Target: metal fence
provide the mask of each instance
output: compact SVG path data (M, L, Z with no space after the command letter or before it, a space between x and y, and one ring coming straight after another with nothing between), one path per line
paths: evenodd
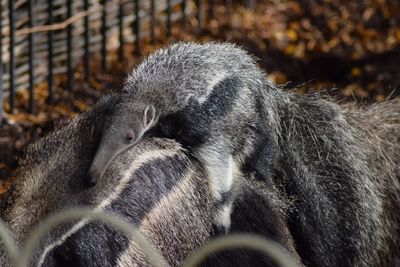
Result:
M0 239L9 255L10 260L13 267L25 267L29 266L31 255L43 236L56 226L67 221L79 219L94 220L101 221L114 227L135 241L139 246L144 255L148 257L152 266L161 267L169 266L164 258L151 241L145 238L135 227L118 215L102 211L97 211L86 208L76 208L60 212L43 221L29 237L22 251L18 249L4 224L0 221ZM296 267L297 265L285 251L276 242L258 236L247 234L233 234L222 237L218 237L202 247L184 262L183 267L192 267L197 266L210 255L224 250L238 248L245 248L259 251L269 257L280 266L287 267Z
M107 71L107 58L109 51L117 46L119 60L124 61L124 44L129 43L134 43L134 54L141 55L141 40L145 37L150 37L151 42L155 43L157 27L162 27L161 31L167 36L171 36L173 23L180 21L179 26L183 32L190 16L198 21L198 27L202 28L203 22L211 16L215 16L215 6L223 3L228 13L233 3L229 0L192 1L188 0L91 0L0 0L0 111L0 123L4 112L3 101L7 101L10 113L14 113L16 106L16 91L20 89L29 90L29 113L35 113L35 98L34 89L36 84L47 80L48 88L48 103L53 103L55 94L54 75L61 74L67 74L67 83L66 90L71 91L73 84L73 68L83 59L84 80L88 82L90 75L90 63L93 53L100 52L102 69ZM236 1L248 7L254 7L254 1L250 0ZM118 41L116 45L111 45L109 41L113 35ZM204 8L206 4L210 11L205 14Z

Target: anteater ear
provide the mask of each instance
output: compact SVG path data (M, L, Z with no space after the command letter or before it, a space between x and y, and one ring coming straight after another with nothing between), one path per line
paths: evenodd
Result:
M145 128L149 128L154 121L155 119L155 110L154 106L150 105L146 107L144 112L143 123Z

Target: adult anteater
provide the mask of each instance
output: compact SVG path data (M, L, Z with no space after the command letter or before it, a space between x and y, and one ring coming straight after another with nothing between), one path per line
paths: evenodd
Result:
M200 159L208 174L210 187L219 189L213 195L221 204L221 211L214 221L229 230L230 205L235 196L232 192L238 182L235 177L237 170L253 173L267 184L281 189L282 194L292 200L293 210L290 217L291 231L299 243L298 249L305 263L324 266L377 264L384 265L397 261L399 219L396 213L399 203L399 167L400 105L398 99L363 109L354 105L339 105L316 94L299 95L282 91L264 81L261 71L252 58L240 48L225 44L208 44L180 43L158 51L151 55L135 69L125 83L124 91L140 103L165 106L154 108L168 111L158 121L153 134L173 138L185 146ZM116 133L123 133L130 120L129 114L124 119L104 130L106 134L105 145L101 145L98 153L101 159L109 159L113 146L124 141ZM105 169L105 161L93 161L99 163L101 169Z
M87 188L82 177L86 174L100 138L99 130L104 118L115 100L112 96L103 98L91 111L80 115L69 123L28 148L18 170L14 183L2 200L0 208L0 216L7 224L19 246L23 245L29 233L46 217L66 208L85 206L92 206L117 213L138 226L140 231L152 241L171 266L178 266L204 243L220 233L214 230L212 218L217 211L217 203L213 202L207 181L197 161L186 155L184 150L174 141L166 139L151 138L117 157L105 174L104 178L93 188ZM77 228L76 223L63 225L45 237L33 256L32 264L44 266L148 266L148 262L139 249L121 233L102 223L95 222L89 223L85 222ZM287 226L285 214L286 204L277 194L275 189L266 188L265 185L250 178L239 188L238 199L233 212L233 231L256 233L270 238L278 242L290 252L294 259L300 262ZM206 264L223 265L232 263L258 265L272 264L268 258L256 253L241 251L220 254L209 259ZM10 266L3 246L1 247L0 266Z
M256 148L241 167L247 177L254 176L262 180L262 184L277 197L266 203L277 211L271 213L261 210L258 216L240 216L236 223L243 228L269 229L269 236L279 233L277 239L291 252L290 240L294 239L294 245L303 263L312 266L396 266L400 264L399 254L400 234L400 185L400 100L398 99L362 108L352 104L339 105L316 94L299 95L282 91L267 83L263 96L257 99L257 111L263 121L250 131L266 133L253 140ZM85 192L83 181L100 139L100 129L107 112L95 108L91 112L81 115L73 122L30 148L27 153L27 159L22 163L17 181L7 197L9 201L2 201L1 215L10 226L19 242L26 236L27 232L43 215L69 206L98 203L107 193L100 193L99 198L90 197L90 189ZM201 228L202 242L212 236L211 231L213 213L217 204L210 195L210 191L200 185L198 195L206 205L199 214L205 218L197 226ZM233 186L235 202L238 207L239 196L244 192L243 179L237 179ZM123 157L116 159L109 171L110 178L124 168L116 167L125 162ZM97 255L95 250L86 251L75 244L77 251L71 253L82 255ZM109 241L119 240L118 235L114 238L95 231L96 235L81 235L89 240L98 234ZM175 232L161 228L164 239L181 236ZM270 216L265 225L253 224L263 213ZM157 170L143 170L149 178L155 176ZM113 181L102 188L112 191L117 182ZM119 206L125 213L135 218L140 215L131 214L129 208ZM105 98L100 105L114 105L114 100ZM173 173L179 173L179 164L170 163ZM163 251L166 257L177 258L176 254ZM116 252L112 249L103 249L108 256ZM164 181L159 185L161 192L166 191ZM186 160L187 165L195 164L196 159ZM148 210L141 208L142 203L138 206L144 215ZM33 207L42 207L36 214ZM172 265L180 261L171 260ZM206 183L204 177L198 180ZM247 208L250 213L256 209ZM180 178L173 178L167 177L173 181ZM197 174L199 167L194 167Z
M292 204L292 209L288 211L288 222L299 253L304 263L311 266L397 266L400 262L400 177L400 99L363 107L352 104L338 104L315 94L300 95L281 91L271 86L259 104L260 110L271 135L260 141L259 149L247 164L270 179L269 184L277 187ZM271 146L262 146L266 143Z

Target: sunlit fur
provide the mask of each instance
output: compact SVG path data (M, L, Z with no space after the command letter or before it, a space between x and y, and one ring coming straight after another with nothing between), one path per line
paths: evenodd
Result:
M396 99L362 108L354 104L338 104L317 94L300 95L279 90L266 82L256 104L259 123L253 128L238 124L236 135L243 138L249 129L259 134L245 140L252 148L239 170L236 165L228 165L238 178L231 180L233 195L230 231L243 230L258 232L268 231L268 235L281 243L307 266L399 266L400 236L400 185L400 100ZM143 151L181 149L175 142L161 141L154 148L150 140L116 157L105 174L105 179L93 188L87 189L83 181L100 141L104 119L115 104L113 95L102 99L93 110L79 116L69 124L30 147L20 167L13 187L0 203L0 213L20 245L32 227L47 215L65 207L81 205L97 205L115 191L126 169ZM171 264L175 265L192 250L213 236L213 221L220 206L197 160L182 152L177 152L178 156L167 163L162 160L147 165L126 187L135 192L132 197L118 198L111 208L137 222L144 223L143 217L149 216L156 219L145 224L151 236ZM104 225L92 224L49 256L49 267L52 260L64 262L70 257L78 262L95 259L104 260L104 266L111 265L120 259L121 264L131 256L122 257L121 251L131 247L127 241ZM170 191L172 203L176 203L178 188L185 188L181 203L184 207L170 210L147 205L149 197L155 203L165 203L160 196ZM199 177L189 191L185 183L167 187L165 183L185 180L189 176L188 165ZM185 137L194 137L202 143L202 125L182 129L190 132L179 138L185 146ZM61 236L57 231L43 242L42 248ZM186 123L186 118L176 114L171 118L183 121L182 125L193 125L199 119ZM203 99L209 107L215 107L216 98ZM204 120L211 116L204 110L198 113ZM224 85L234 85L238 80L227 80ZM131 259L140 265L144 260L135 257ZM228 126L230 121L216 120ZM216 152L211 150L214 158L221 155ZM262 198L259 189L269 196ZM166 128L169 121L161 121ZM164 211L171 212L157 218ZM6 261L2 253L1 262ZM225 261L234 260L228 256ZM238 102L234 97L232 103Z
M240 171L248 156L254 151L253 140L260 134L265 136L259 115L259 102L262 98L262 93L267 83L264 78L264 74L255 62L254 58L241 48L227 43L209 43L205 44L189 43L177 43L166 48L155 51L133 70L125 82L121 96L121 101L116 107L125 106L126 115L120 116L127 120L121 122L121 118L113 118L116 122L105 126L103 132L103 139L96 154L93 171L96 176L101 176L109 161L122 150L116 148L125 147L131 144L115 146L123 141L121 134L132 121L136 120L137 114L133 114L129 106L134 107L140 104L155 106L157 124L146 135L173 138L189 150L201 163L207 174L213 197L220 202L220 212L215 219L215 223L228 232L231 202L234 198L231 194L236 178L236 169Z
M266 99L263 116L266 120L274 141L272 148L261 148L256 164L260 168L267 167L271 174L271 180L292 202L292 210L289 214L289 222L292 234L297 243L298 252L306 264L313 266L395 266L399 264L400 224L400 184L400 98L390 101L361 108L355 104L340 105L317 94L296 95L270 87L266 92ZM268 159L264 165L259 159Z
M113 211L139 227L140 231L152 241L172 266L178 266L198 248L219 233L213 226L213 219L217 210L205 177L198 162L187 156L181 146L172 140L151 138L128 150L116 157L102 179L95 187L87 188L82 179L90 165L90 157L95 153L96 145L101 137L97 129L104 123L101 117L106 116L113 101L113 95L104 98L90 111L77 117L66 125L29 147L21 164L12 187L0 202L0 215L12 233L19 246L23 244L29 233L42 220L51 214L66 208L89 205L97 209ZM101 223L80 221L61 226L45 237L33 256L33 264L42 263L42 266L147 266L148 261L132 241L114 229ZM232 231L248 231L269 237L282 244L291 254L295 260L299 260L285 220L286 203L278 197L276 190L268 188L253 178L248 178L238 184L236 189L238 197L234 204L232 216ZM223 266L234 261L255 264L270 264L271 260L258 254L240 250L222 254L207 261L214 266ZM3 247L0 247L0 266L10 266Z

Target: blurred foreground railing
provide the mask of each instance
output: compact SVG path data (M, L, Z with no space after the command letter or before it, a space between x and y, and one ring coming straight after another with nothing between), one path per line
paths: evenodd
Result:
M84 208L76 208L74 209L66 210L58 213L41 222L37 228L32 232L25 245L22 251L19 251L4 223L0 222L0 237L3 244L9 255L11 263L14 267L24 267L29 266L29 262L31 255L43 236L58 225L68 221L80 219L86 223L95 220L104 222L112 226L131 238L136 242L144 254L149 260L153 266L162 267L169 266L161 254L150 241L145 238L137 229L128 222L117 215L107 212ZM183 265L185 267L197 266L210 255L223 250L237 248L246 248L256 250L263 253L280 266L287 267L293 267L297 266L287 253L283 250L279 244L264 238L253 235L245 234L233 234L215 239L201 248L188 259ZM39 258L39 266L45 258Z

